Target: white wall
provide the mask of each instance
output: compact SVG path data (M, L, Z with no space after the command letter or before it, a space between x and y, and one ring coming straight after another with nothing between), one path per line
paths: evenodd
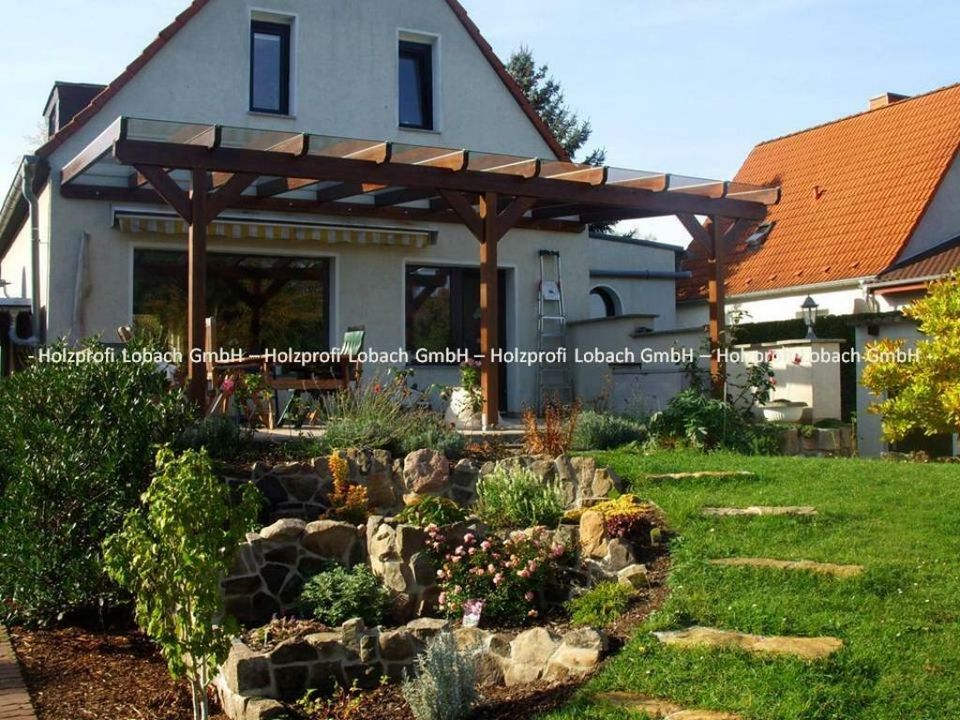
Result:
M960 235L960 157L955 157L934 197L916 228L906 247L896 260L904 260Z

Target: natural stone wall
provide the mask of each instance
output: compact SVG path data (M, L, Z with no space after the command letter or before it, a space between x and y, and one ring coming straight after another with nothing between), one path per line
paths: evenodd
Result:
M289 518L280 520L258 532L249 534L240 549L229 574L221 583L225 599L226 611L243 624L264 624L273 617L295 607L305 581L321 570L327 562L333 560L348 568L366 561L366 545L361 528L342 522L323 520L307 523L302 520Z
M542 456L519 456L506 459L496 463L485 463L479 472L481 476L488 474L498 467L527 469L545 482L558 482L563 490L567 508L587 507L602 499L606 499L611 491L622 492L625 487L623 481L609 469L597 467L594 458L562 455L554 459Z
M781 437L781 454L790 456L797 455L823 457L852 457L856 451L852 426L843 426L835 428L818 428L810 426L783 429Z
M395 681L414 670L417 655L425 649L427 642L439 632L451 630L451 624L445 620L422 618L395 629L366 628L359 619L346 622L339 631L312 634L285 641L267 651L257 652L240 642L234 644L216 682L225 713L234 720L251 720L268 717L281 706L275 701L294 702L310 688L329 689L335 686L373 688L384 678ZM594 630L578 629L560 636L544 628L534 628L518 634L506 634L472 628L460 628L453 633L461 649L476 653L479 686L514 685L544 680L551 681L584 676L595 668L607 647L606 636Z

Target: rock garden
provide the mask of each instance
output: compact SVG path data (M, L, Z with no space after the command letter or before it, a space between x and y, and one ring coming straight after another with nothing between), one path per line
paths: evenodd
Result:
M224 713L235 720L276 717L311 705L307 698L345 692L377 691L385 683L406 683L403 694L413 693L413 678L423 675L423 660L437 643L452 642L453 652L469 664L479 691L580 680L591 673L612 647L607 630L649 584L647 565L661 554L662 517L657 507L626 493L620 477L586 457L517 456L495 462L450 461L439 452L423 448L396 459L384 451L350 449L306 461L251 465L248 476L235 472L228 482L235 488L254 486L266 500L261 512L262 529L246 534L221 585L226 612L242 623L215 683Z

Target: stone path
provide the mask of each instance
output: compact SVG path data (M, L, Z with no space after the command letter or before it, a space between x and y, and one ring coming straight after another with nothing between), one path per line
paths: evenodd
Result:
M808 506L751 506L738 508L728 507L706 507L702 509L702 514L708 516L724 517L745 516L816 516L818 513L816 508Z
M738 648L751 652L768 654L791 655L808 660L822 659L840 650L843 646L843 641L833 637L762 636L712 628L696 626L682 630L652 633L661 643L677 647Z
M723 558L711 560L711 564L722 566L742 566L806 571L843 578L847 578L860 575L864 569L862 565L846 565L827 563L820 563L806 560L796 561L790 561L765 558Z
M758 479L755 473L747 471L702 471L700 472L666 473L667 474L650 474L646 475L645 479L650 482L678 481L683 480L712 479Z
M621 692L611 692L598 695L597 700L639 713L645 713L653 720L742 720L739 715L719 711L687 709L669 701L631 693Z
M4 720L36 720L36 716L20 671L18 663L5 627L0 624L0 717Z

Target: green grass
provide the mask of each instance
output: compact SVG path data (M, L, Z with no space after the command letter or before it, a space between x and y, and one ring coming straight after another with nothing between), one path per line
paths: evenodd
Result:
M627 718L631 715L593 701L595 693L612 690L636 692L673 700L688 707L732 711L752 719L923 720L960 718L960 466L904 464L862 460L747 457L732 454L660 453L649 457L627 452L596 453L599 464L608 465L631 482L633 491L663 507L677 536L672 542L671 594L664 607L640 628L629 644L562 710L546 716L552 720ZM755 633L808 636L831 635L844 639L845 648L829 659L813 663L733 651L677 650L659 646L649 632L695 624ZM795 571L711 566L708 559L731 556L753 556L865 565L863 576L841 580ZM704 518L698 513L703 506L814 505L821 514L808 518ZM696 470L750 470L757 479L696 480L653 483L643 481L646 474Z

